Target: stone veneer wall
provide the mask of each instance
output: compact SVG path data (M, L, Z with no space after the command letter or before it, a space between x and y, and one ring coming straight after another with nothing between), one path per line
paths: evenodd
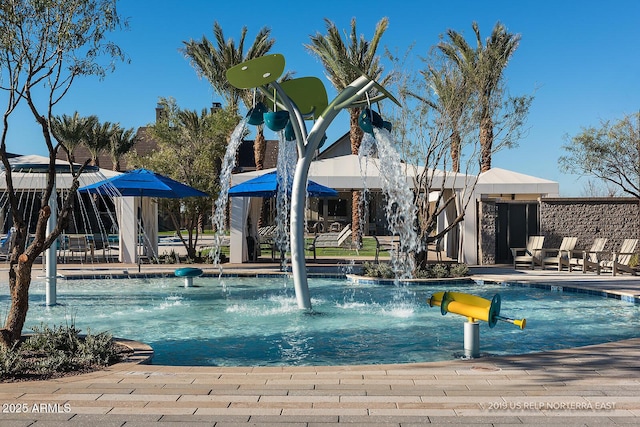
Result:
M578 237L575 250L586 250L590 248L594 238L601 237L609 238L604 250L611 251L618 249L624 238L640 238L640 207L637 199L631 198L549 198L541 200L539 212L540 218L540 234L545 235L544 247L553 248L559 247L563 237ZM481 201L479 205L479 260L482 265L488 265L495 264L497 207L494 201ZM635 251L640 252L640 244Z
M633 198L569 198L553 199L542 199L540 206L540 226L541 234L545 235L545 247L559 247L563 237L568 236L573 236L578 238L576 249L581 250L590 248L594 238L603 237L608 239L605 251L617 250L624 238L640 238L640 209L638 200Z
M480 229L479 244L479 254L478 259L482 265L492 265L496 263L496 237L497 231L496 227L498 210L495 202L491 201L481 201L479 204L479 225Z

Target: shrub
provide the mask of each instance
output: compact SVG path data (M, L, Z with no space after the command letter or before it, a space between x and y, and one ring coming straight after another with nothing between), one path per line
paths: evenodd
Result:
M23 369L23 362L22 357L18 348L19 343L15 343L12 347L4 347L0 346L0 378L14 376Z
M46 378L73 371L83 372L118 362L122 357L122 351L114 343L110 334L106 333L92 334L88 332L86 336L81 336L80 331L75 325L51 327L42 324L38 327L33 327L34 334L10 348L0 348L0 379L15 378Z
M469 275L469 269L467 265L465 264L453 264L450 268L450 273L451 277L465 277Z
M369 277L381 278L390 279L394 278L394 273L392 268L390 264L386 263L375 263L365 262L363 265L363 275Z
M450 277L449 274L449 270L446 265L442 264L435 264L430 268L430 272L429 277L436 278L445 278Z
M450 265L446 264L434 264L436 265L431 265L425 269L418 270L414 272L414 277L417 279L441 278L458 277L464 277L469 275L469 270L467 264L454 264ZM364 262L362 275L369 277L392 279L394 278L394 273L390 264L386 263L375 264L377 263Z

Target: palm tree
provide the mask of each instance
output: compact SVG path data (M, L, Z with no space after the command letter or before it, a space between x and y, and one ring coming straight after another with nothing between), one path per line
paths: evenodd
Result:
M473 22L472 27L476 37L476 48L474 49L470 46L461 34L453 30L447 30L448 42L443 41L438 44L438 49L456 65L470 83L476 93L479 105L479 122L480 130L479 137L481 149L480 169L482 173L490 169L494 136L493 114L499 105L494 98L499 92L498 90L502 81L503 72L509 60L519 45L521 35L508 33L505 26L498 21L494 27L491 36L483 43L477 22Z
M462 134L461 127L466 108L470 100L467 81L459 70L445 67L437 68L429 66L427 70L421 72L428 84L436 95L436 100L423 98L415 94L411 94L439 112L444 119L448 128L451 130L450 143L450 152L452 163L452 172L460 172L460 156L462 141Z
M379 82L383 71L379 57L376 53L381 38L388 26L388 18L384 17L377 24L371 41L367 41L362 34L358 37L356 29L356 18L352 19L347 44L343 41L341 32L331 20L325 19L327 30L327 35L317 33L311 37L311 43L304 46L320 60L330 81L339 92L345 88L361 75L360 70ZM352 154L357 154L363 137L363 133L358 124L358 118L361 112L361 108L353 108L349 110L350 116L350 141ZM352 191L352 242L360 247L361 238L360 221L359 215L360 191ZM387 83L388 77L380 83Z
M107 122L101 124L96 116L90 116L91 123L88 130L87 137L83 142L84 147L89 151L91 158L89 165L93 166L99 166L99 155L108 150L109 150L110 142L113 133L118 125Z
M54 136L66 152L70 162L75 162L74 151L78 146L82 145L87 136L88 129L92 119L89 117L80 117L77 111L71 116L64 114L61 116L56 116L52 118L51 129Z
M200 41L191 40L184 43L183 53L189 60L200 76L207 78L216 92L222 96L228 107L237 113L240 100L249 108L253 107L254 97L254 92L249 90L241 90L230 85L226 77L226 71L232 67L248 60L263 56L271 49L275 42L271 37L271 30L266 27L261 28L245 54L244 47L247 30L246 26L242 28L238 44L231 38L226 41L221 25L216 20L213 27L215 45L204 36ZM257 126L254 144L254 152L256 169L262 169L265 155L265 140L262 126Z
M112 162L112 170L116 171L120 171L120 157L132 150L136 140L135 132L133 128L127 129L122 129L117 123L113 129L109 143L108 149Z

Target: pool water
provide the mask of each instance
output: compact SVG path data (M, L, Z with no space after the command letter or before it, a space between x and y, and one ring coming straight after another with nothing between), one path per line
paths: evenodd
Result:
M329 365L397 363L439 361L462 357L464 317L453 314L442 316L438 307L429 308L426 301L432 293L445 290L471 293L491 299L498 292L502 298L501 316L528 320L524 331L511 324L500 322L492 329L482 321L480 325L480 348L482 355L520 354L608 342L639 336L640 307L628 302L583 294L555 292L533 288L492 284L447 285L443 284L402 286L355 284L339 279L309 279L313 308L311 312L298 309L292 280L281 278L195 278L193 288L183 288L183 279L170 277L150 279L70 280L58 281L58 306L45 307L44 283L34 281L31 288L31 300L25 329L43 322L49 325L74 324L84 331L99 332L108 331L115 336L144 342L154 347L154 364L229 366ZM5 288L0 295L0 312L6 314L10 302Z

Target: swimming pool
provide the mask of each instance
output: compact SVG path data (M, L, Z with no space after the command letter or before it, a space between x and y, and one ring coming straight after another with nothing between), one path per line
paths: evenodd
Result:
M36 281L32 284L30 307L25 328L45 322L50 325L73 323L84 331L109 331L115 336L142 341L152 346L155 352L153 363L173 365L256 366L301 365L334 365L400 363L449 360L463 355L463 317L452 314L441 316L439 307L430 308L425 301L432 293L445 290L472 293L489 299L499 292L502 298L502 315L528 319L525 331L503 322L491 329L482 321L480 325L480 350L482 355L520 354L614 341L639 336L640 307L629 302L577 293L552 292L542 289L494 284L440 284L401 286L354 284L341 279L309 279L313 312L298 309L292 281L284 278L196 278L194 288L185 288L181 278L168 277L150 279L72 280L58 281L58 307L44 307L44 283ZM7 313L9 300L6 289L0 295L0 312Z

